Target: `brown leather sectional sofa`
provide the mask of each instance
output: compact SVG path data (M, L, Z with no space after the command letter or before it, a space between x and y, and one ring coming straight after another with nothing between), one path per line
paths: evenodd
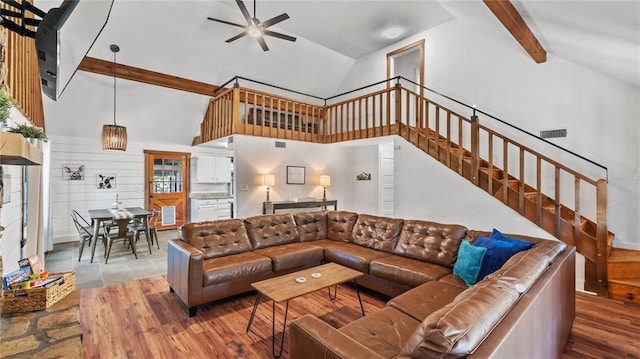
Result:
M522 357L559 358L575 317L575 249L560 242L521 236L514 237L536 243L534 247L511 257L500 269L470 287L452 273L461 241L465 239L472 242L481 236L489 236L488 232L471 231L460 225L448 225L431 222L364 215L343 211L320 211L291 214L265 215L250 218L186 224L182 229L182 239L169 240L168 279L170 287L188 307L190 316L194 316L198 305L252 290L252 282L318 265L323 261L334 262L364 272L358 284L393 297L385 307L337 330L311 314L292 320L290 327L290 358L391 358L492 357L501 358Z

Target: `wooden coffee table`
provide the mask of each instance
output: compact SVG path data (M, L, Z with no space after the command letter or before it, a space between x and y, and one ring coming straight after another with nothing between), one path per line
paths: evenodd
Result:
M363 273L343 266L335 263L330 263L277 277L264 280L251 284L258 292L246 331L249 332L251 326L254 318L257 307L263 295L272 300L272 353L275 358L279 358L282 354L283 346L284 341L289 300L320 290L327 288L329 289L329 299L334 300L337 295L337 285L345 282L352 281L357 294L360 306L363 316L365 315L358 288L355 279L363 276ZM279 354L275 354L275 304L286 301L285 312L283 322L283 331L280 346ZM306 282L300 283L296 281L296 278L305 278ZM316 278L311 275L316 273L320 273L320 277ZM331 294L331 287L334 286L334 294Z

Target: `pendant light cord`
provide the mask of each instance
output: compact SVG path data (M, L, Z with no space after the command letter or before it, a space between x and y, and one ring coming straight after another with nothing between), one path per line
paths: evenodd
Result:
M114 125L118 125L116 123L116 61L117 51L113 51L114 57L113 66L114 90L113 103L114 121Z

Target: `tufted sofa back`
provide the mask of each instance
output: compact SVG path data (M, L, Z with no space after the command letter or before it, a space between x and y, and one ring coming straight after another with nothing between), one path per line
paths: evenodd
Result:
M351 236L351 242L363 246L392 253L397 243L400 232L403 225L403 220L398 218L381 217L370 215L359 215Z
M228 220L193 223L187 223L181 227L182 240L188 243L202 253L205 259L207 259L229 255L252 250L252 247L245 228L241 219L230 219Z
M295 222L301 241L313 241L327 238L327 211L316 211L314 212L301 212L293 214Z
M442 224L433 222L417 220L405 220L398 242L393 252L399 255L452 268L456 260L459 247L467 232L467 228L463 226L459 225Z
M350 240L354 226L358 217L358 214L354 212L342 211L331 211L327 213L327 239L336 241L347 242Z
M298 232L292 215L290 214L282 214L262 215L251 217L245 219L245 224L249 238L254 249L262 248L300 241L300 237Z

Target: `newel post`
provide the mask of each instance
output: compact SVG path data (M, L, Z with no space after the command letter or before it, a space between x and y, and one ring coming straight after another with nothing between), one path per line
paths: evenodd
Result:
M607 218L607 181L603 179L599 179L596 183L596 220L597 224L596 237L596 248L597 252L596 257L596 284L598 295L604 296L608 295L608 275L607 271L608 253L608 241Z
M239 117L240 97L240 89L237 81L234 85L232 92L232 107L231 130L231 134L235 134L236 130L239 125L240 115Z
M479 184L479 124L478 117L475 113L475 108L473 114L470 119L471 128L470 132L471 154L471 180L477 187Z
M396 133L394 134L402 135L402 129L401 131L402 125L402 87L398 80L395 86L394 93L395 91L395 119L394 119L396 126Z

